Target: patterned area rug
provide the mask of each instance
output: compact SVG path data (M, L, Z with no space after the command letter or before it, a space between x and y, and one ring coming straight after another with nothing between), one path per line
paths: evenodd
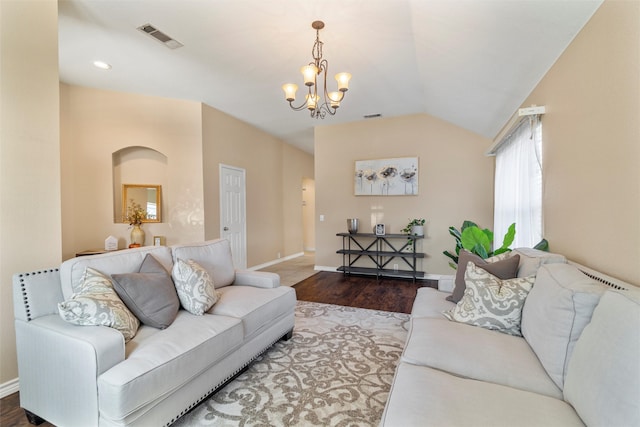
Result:
M406 339L409 315L403 314L299 301L296 308L296 322L292 339L286 342L278 342L252 364L246 372L176 422L173 426L374 426L379 424L397 363Z

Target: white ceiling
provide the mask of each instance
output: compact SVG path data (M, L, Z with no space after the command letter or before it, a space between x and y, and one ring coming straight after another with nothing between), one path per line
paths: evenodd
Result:
M429 114L489 138L495 136L601 4L602 0L154 0L59 0L59 22L60 80L69 84L203 102L255 126L313 154L313 127L362 120L364 115L378 113L388 117L417 113ZM347 71L353 75L349 90L337 114L320 120L310 118L307 112L293 112L286 102L280 85L291 81L303 87L299 68L310 62L315 33L310 22L320 19L326 23L319 36L324 43L324 57L329 61L331 81L336 72ZM175 51L135 29L148 23L185 45ZM101 70L91 65L95 59L111 63L112 70Z

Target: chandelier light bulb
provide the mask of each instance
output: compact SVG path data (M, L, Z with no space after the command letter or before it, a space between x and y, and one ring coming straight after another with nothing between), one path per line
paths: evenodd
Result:
M340 106L340 102L343 96L343 94L339 92L329 92L328 97L330 102L330 106L335 109L339 107Z
M348 91L348 85L351 78L351 74L349 73L343 72L336 75L335 78L338 83L338 87L339 91L344 92Z
M311 64L309 65L303 66L301 69L301 74L302 72L304 78L304 82L306 86L314 86L316 76L318 72L317 66Z
M296 84L288 83L282 86L283 91L284 89L285 95L285 99L290 102L295 100L296 94L298 87Z
M317 95L316 95L311 94L307 95L307 109L311 110L315 110L317 107L318 102L319 104L320 97Z

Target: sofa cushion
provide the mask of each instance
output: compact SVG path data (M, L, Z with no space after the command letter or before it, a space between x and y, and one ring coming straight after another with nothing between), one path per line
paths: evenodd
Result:
M189 312L196 315L202 315L214 305L218 300L219 296L214 287L214 283L209 274L205 269L196 262L190 259L185 261L177 257L172 270L172 275L181 305Z
M499 331L516 336L521 336L520 328L522 309L525 300L534 282L533 277L502 280L491 274L482 268L477 266L472 262L468 262L465 276L466 288L463 298L457 303L456 307L443 313L450 320Z
M524 277L535 276L540 266L547 264L563 263L567 262L566 257L562 255L539 250L531 248L518 248L511 252L512 256L516 254L520 255L520 260L517 275L517 277Z
M587 425L600 426L640 426L640 363L638 359L640 352L640 290L634 289L626 291L608 291L602 296L598 305L594 311L591 321L586 327L575 345L572 357L569 362L564 391L565 399L572 404Z
M557 398L562 398L562 392L549 377L528 344L523 338L449 321L445 319L421 318L412 318L406 345L401 360L408 363L430 367L451 373L457 376L496 383Z
M213 280L217 289L233 284L235 277L235 270L232 258L231 250L229 241L225 239L217 239L200 243L177 245L171 246L174 264L178 258L185 260L190 259L195 261L205 269Z
M430 287L422 287L417 290L416 298L414 300L411 313L412 318L417 317L428 317L440 319L444 319L443 312L451 309L455 307L455 303L449 301L445 298L450 295L450 293L440 291Z
M171 251L168 247L160 246L157 247L150 246L138 248L115 251L104 254L89 256L83 256L70 259L62 263L60 270L61 286L64 298L69 298L79 286L86 267L90 267L100 271L106 275L137 272L146 255L150 253L164 266L167 271L171 271L173 263L171 255Z
M234 351L243 343L241 321L230 317L209 315L195 316L181 309L169 329L160 330L146 326L141 327L137 336L126 345L126 359L103 373L98 379L98 394L101 417L113 420L122 420L128 415L142 407L174 392Z
M66 321L73 324L83 326L105 326L113 328L123 333L125 343L134 337L140 324L138 319L134 316L118 296L114 289L110 278L93 268L86 268L84 276L80 282L79 290L68 299L58 304L59 315Z
M522 333L555 383L562 389L573 348L584 328L590 322L593 311L607 287L586 276L575 267L568 264L548 264L540 267L533 287L524 305L522 319Z
M156 328L163 329L169 326L175 318L180 307L180 303L177 296L175 287L170 275L162 265L151 254L147 254L137 273L112 274L114 288L125 304L142 323Z
M557 427L584 426L572 407L564 401L535 393L515 389L487 382L470 380L425 367L399 363L380 425L390 427L491 426L520 427L559 426Z
M455 278L455 287L451 295L446 299L457 304L462 298L466 288L465 275L468 262L472 262L477 266L482 268L493 275L501 279L508 279L516 277L520 257L519 255L506 257L505 259L499 258L490 258L486 260L475 254L469 252L465 250L461 250L459 254L459 260Z
M233 285L220 289L221 296L219 300L208 313L218 315L228 316L241 319L244 329L245 340L259 334L276 320L292 314L295 309L296 294L294 289L290 287L282 287L266 289L249 286Z

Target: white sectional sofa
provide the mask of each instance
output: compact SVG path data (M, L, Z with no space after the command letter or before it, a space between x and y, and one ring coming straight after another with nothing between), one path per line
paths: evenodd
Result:
M145 247L68 260L59 268L14 275L14 303L20 387L20 403L33 423L46 420L57 426L165 426L169 425L238 373L276 341L290 337L294 326L295 292L291 287L279 287L279 275L271 273L234 270L228 240L216 240L196 244L167 247ZM119 330L103 326L80 326L66 322L59 313L58 304L72 297L88 266L106 275L129 274L139 272L149 253L170 273L178 260L192 260L205 269L214 282L218 300L204 315L195 315L181 308L169 326L163 330L143 323L127 343Z
M620 282L603 284L586 275L561 256L528 249L512 251L520 256L518 277L535 275L535 280L522 308L521 329L522 337L450 320L442 314L456 307L456 303L445 300L450 294L452 281L442 281L446 291L429 288L420 288L413 306L410 330L380 425L388 427L435 426L593 426L628 427L640 425L640 289Z

